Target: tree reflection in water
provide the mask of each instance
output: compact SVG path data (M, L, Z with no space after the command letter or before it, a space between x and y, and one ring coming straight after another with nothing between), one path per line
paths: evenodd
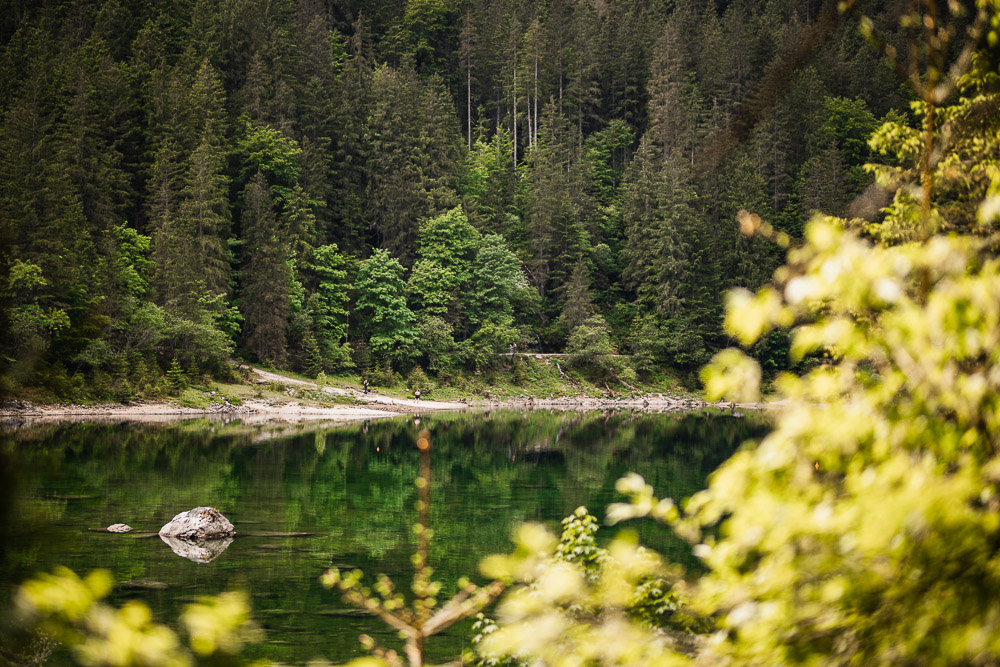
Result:
M109 567L117 581L153 579L170 584L162 591L117 587L112 602L142 598L161 619L176 618L189 596L248 589L256 619L268 629L268 643L246 649L248 657L266 656L282 662L303 662L321 655L335 662L366 654L356 641L362 632L399 651L403 643L377 619L361 616L318 582L319 574L331 567L386 574L399 581L409 580L416 543L413 527L420 454L413 445L421 428L429 429L434 444L433 503L427 510L435 535L427 550L444 600L456 593L459 577L477 572L477 563L487 554L508 552L513 528L528 519L553 525L582 504L601 517L605 506L617 500L613 483L628 471L638 472L661 493L681 500L703 487L706 476L744 440L765 433L763 420L714 414L560 413L542 411L450 414L388 420L346 425L305 424L264 427L196 420L171 425L75 424L0 432L4 469L17 471L0 493L10 494L0 547L0 605L6 604L14 584L61 564L83 573L95 567ZM142 539L183 508L209 504L233 520L240 533L220 558L196 564L166 549L158 540ZM694 566L688 546L659 525L639 525L641 540L673 560ZM453 658L465 644L469 631L462 623L431 642L429 660ZM136 529L123 535L87 531L122 520Z

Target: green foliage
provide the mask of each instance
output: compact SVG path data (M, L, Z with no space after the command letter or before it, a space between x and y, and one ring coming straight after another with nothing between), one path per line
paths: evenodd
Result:
M608 324L600 315L593 315L585 320L571 331L567 345L566 350L570 357L570 361L574 366L588 371L603 379L607 379L613 372L614 367L611 358L615 351L611 343Z
M407 0L401 22L394 35L397 49L412 55L417 71L425 75L436 73L442 76L447 76L448 56L446 50L453 32L453 18L448 4L442 0Z
M596 518L588 513L586 507L580 506L573 513L562 520L563 529L555 553L557 558L579 566L592 578L599 571L602 558L606 556L606 551L597 546L596 535L599 528L599 524Z
M677 580L655 553L634 544L634 535L621 534L605 548L595 547L596 519L581 508L565 519L562 540L557 540L538 524L525 524L517 531L515 552L509 556L491 556L480 565L486 575L512 581L514 586L501 601L496 612L502 620L497 627L485 622L476 648L486 665L512 659L525 664L557 664L568 658L586 663L609 664L678 665L691 664L685 655L692 649L691 637L684 632L683 606L671 589L671 582Z
M415 337L415 317L406 304L404 296L403 266L385 250L376 250L370 258L360 263L355 286L357 291L356 310L362 317L359 327L366 337L367 343L376 359L383 362L402 359Z
M434 373L440 378L445 378L453 374L457 368L456 345L450 324L439 317L433 316L426 316L419 319L417 323L418 331L414 342L414 346L421 358L426 361L427 369Z
M256 173L261 173L278 196L285 199L291 196L293 186L298 182L301 173L300 156L302 151L295 141L282 136L281 132L269 126L256 124L246 119L244 126L244 134L235 148L242 164L241 179L246 184Z
M477 140L467 155L465 168L459 186L465 208L474 224L480 229L493 230L502 230L506 237L514 242L522 232L519 220L515 218L512 224L509 217L513 212L516 179L512 153L512 140L509 132L501 126L488 141L482 138Z
M559 317L558 323L568 332L572 332L587 320L595 315L595 309L590 288L590 271L585 261L581 257L575 265L572 275L565 288L564 305Z
M422 224L418 237L418 259L412 270L407 288L408 294L420 313L444 318L454 327L464 324L464 303L472 286L472 271L471 262L480 247L480 234L470 223L460 208L456 208Z
M498 234L487 234L482 239L479 249L472 263L472 289L468 299L470 303L468 308L470 318L473 323L478 323L488 319L503 318L512 315L516 304L530 300L531 289L516 256L509 248L503 237Z
M140 601L128 601L119 608L112 607L102 600L111 592L112 580L107 571L95 570L82 579L66 568L58 568L51 574L43 574L21 585L16 594L17 609L23 621L38 626L43 633L69 646L75 659L81 664L97 667L184 667L202 659L222 660L239 652L245 643L260 641L262 632L250 621L247 595L240 593L223 593L217 596L202 598L186 607L180 619L189 639L189 649L170 627L154 622L147 606Z
M888 120L871 136L871 148L892 161L891 165L867 165L866 169L874 175L878 184L896 192L883 220L868 226L866 231L875 238L887 243L904 242L920 238L926 224L932 231L989 234L998 228L989 197L1000 172L1000 123L996 111L1000 106L1000 89L997 71L984 71L985 53L977 57L978 66L960 80L960 95L953 103L936 109L939 127L936 137L943 153L933 164L931 178L935 207L930 222L922 220L923 212L916 204L917 194L907 185L919 179L923 140L921 133L898 118ZM923 114L928 107L923 103L913 102L914 113Z
M148 256L151 241L150 237L142 235L132 228L122 224L112 228L111 233L114 241L113 264L116 280L120 285L124 298L140 299L146 295L149 285L150 262Z
M416 365L410 372L407 378L407 388L410 393L420 392L421 398L429 396L433 388L433 384L421 366Z
M24 262L18 259L14 261L9 270L8 281L8 289L12 291L29 291L37 287L45 286L47 284L44 278L40 267L29 262Z
M596 198L604 205L614 204L616 199L620 197L622 183L628 161L629 153L635 139L634 132L626 123L619 119L615 119L604 129L590 135L586 140L585 159L589 168L592 185L596 192Z
M459 271L466 270L467 265L480 247L480 234L470 223L460 207L456 207L441 215L424 222L421 226L417 240L418 244L417 254L420 259L431 261L447 267L455 266ZM459 276L459 280L467 279L467 276Z
M372 153L369 165L368 199L371 217L381 237L381 246L409 265L412 260L419 222L436 217L457 204L454 188L460 159L461 144L454 120L454 111L440 78L434 74L425 82L418 77L411 59L404 58L397 69L383 64L371 74L371 90L374 101L371 113L367 121Z
M820 219L810 225L807 245L791 254L778 291L770 291L732 302L726 326L744 342L752 342L772 326L795 321L790 349L797 358L825 349L833 358L801 377L783 376L776 381L777 398L785 401L774 432L756 446L738 454L716 474L708 491L693 498L681 527L690 535L726 517L724 540L705 538L704 555L711 570L704 583L704 603L724 614L730 638L712 651L756 662L828 656L837 660L884 664L907 656L950 665L979 656L996 656L995 598L982 592L995 586L997 526L991 504L996 493L997 444L992 434L998 392L986 370L995 365L998 311L992 296L1000 285L1000 263L984 255L982 243L968 237L935 237L926 243L875 248L842 228L836 220ZM754 364L733 351L714 363L708 378L716 396L746 386ZM781 521L774 521L763 508L781 504ZM855 638L849 643L832 642L843 635Z
M341 254L335 244L310 249L297 265L304 289L309 292L302 307L307 320L309 333L318 343L323 367L332 372L353 367L350 350L347 344L349 296L351 286L348 271L353 262Z
M176 393L186 388L188 383L185 374L176 357L171 362L166 374L166 377L172 391Z
M287 349L286 332L292 276L288 261L289 252L287 236L276 221L271 195L271 190L261 172L257 172L247 187L242 222L245 242L240 307L245 323L244 330L247 348L259 359L283 360Z
M303 357L301 365L304 373L310 377L316 378L323 373L323 357L319 345L313 335L307 335L304 340L303 347Z
M511 344L519 342L520 338L520 333L514 326L512 318L504 318L495 320L488 320L482 324L472 337L463 343L463 353L477 373L493 365L500 353L507 352Z
M38 355L47 347L50 336L70 326L70 320L64 309L52 307L45 308L39 304L40 290L48 285L39 266L16 259L10 269L7 289L4 293L5 297L17 300L9 315L10 348L13 355Z
M457 305L460 292L458 288L459 277L447 268L436 262L425 260L418 260L413 267L408 280L406 289L408 299L422 315L436 317L442 319L449 315L449 309ZM456 317L448 317L449 321L454 321Z
M811 139L820 150L835 145L842 153L845 160L851 165L859 165L867 162L870 154L868 140L879 126L863 99L828 98L824 99L822 113L825 119Z

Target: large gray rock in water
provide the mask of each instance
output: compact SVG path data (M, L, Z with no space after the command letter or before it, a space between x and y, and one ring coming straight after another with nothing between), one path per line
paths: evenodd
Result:
M189 540L204 540L231 536L235 533L233 524L214 508L208 507L197 507L188 511L179 513L168 523L159 530L159 536L177 537Z

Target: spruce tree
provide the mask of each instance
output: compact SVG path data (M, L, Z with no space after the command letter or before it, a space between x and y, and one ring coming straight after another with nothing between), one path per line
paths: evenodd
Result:
M243 264L241 272L242 287L239 299L240 310L244 318L245 347L258 359L279 362L286 357L286 334L291 274L288 263L288 246L283 229L279 226L273 207L273 194L262 173L258 172L251 179L246 189L241 223L243 228Z
M221 145L206 135L189 158L177 216L180 233L189 238L183 242L183 246L190 249L190 253L182 259L186 265L183 270L203 281L208 294L228 294L230 269L226 241L230 225L230 212L228 195L229 181L225 174L225 152Z

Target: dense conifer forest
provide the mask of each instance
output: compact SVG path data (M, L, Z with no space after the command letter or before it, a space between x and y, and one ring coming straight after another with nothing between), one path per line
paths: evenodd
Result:
M58 396L128 397L158 393L168 370L225 376L232 355L308 373L428 371L441 381L482 370L514 343L522 350L628 355L628 378L666 367L690 374L730 341L722 327L725 292L735 286L756 289L770 279L784 252L765 238L741 235L736 214L747 210L796 240L813 212L871 217L851 202L871 184L869 136L886 120L919 127L908 106L913 95L833 3L816 0L171 0L13 0L0 18L0 229L4 392L40 385ZM766 369L787 365L787 338L779 330L751 350ZM872 0L863 9L890 40L898 33L899 2Z

